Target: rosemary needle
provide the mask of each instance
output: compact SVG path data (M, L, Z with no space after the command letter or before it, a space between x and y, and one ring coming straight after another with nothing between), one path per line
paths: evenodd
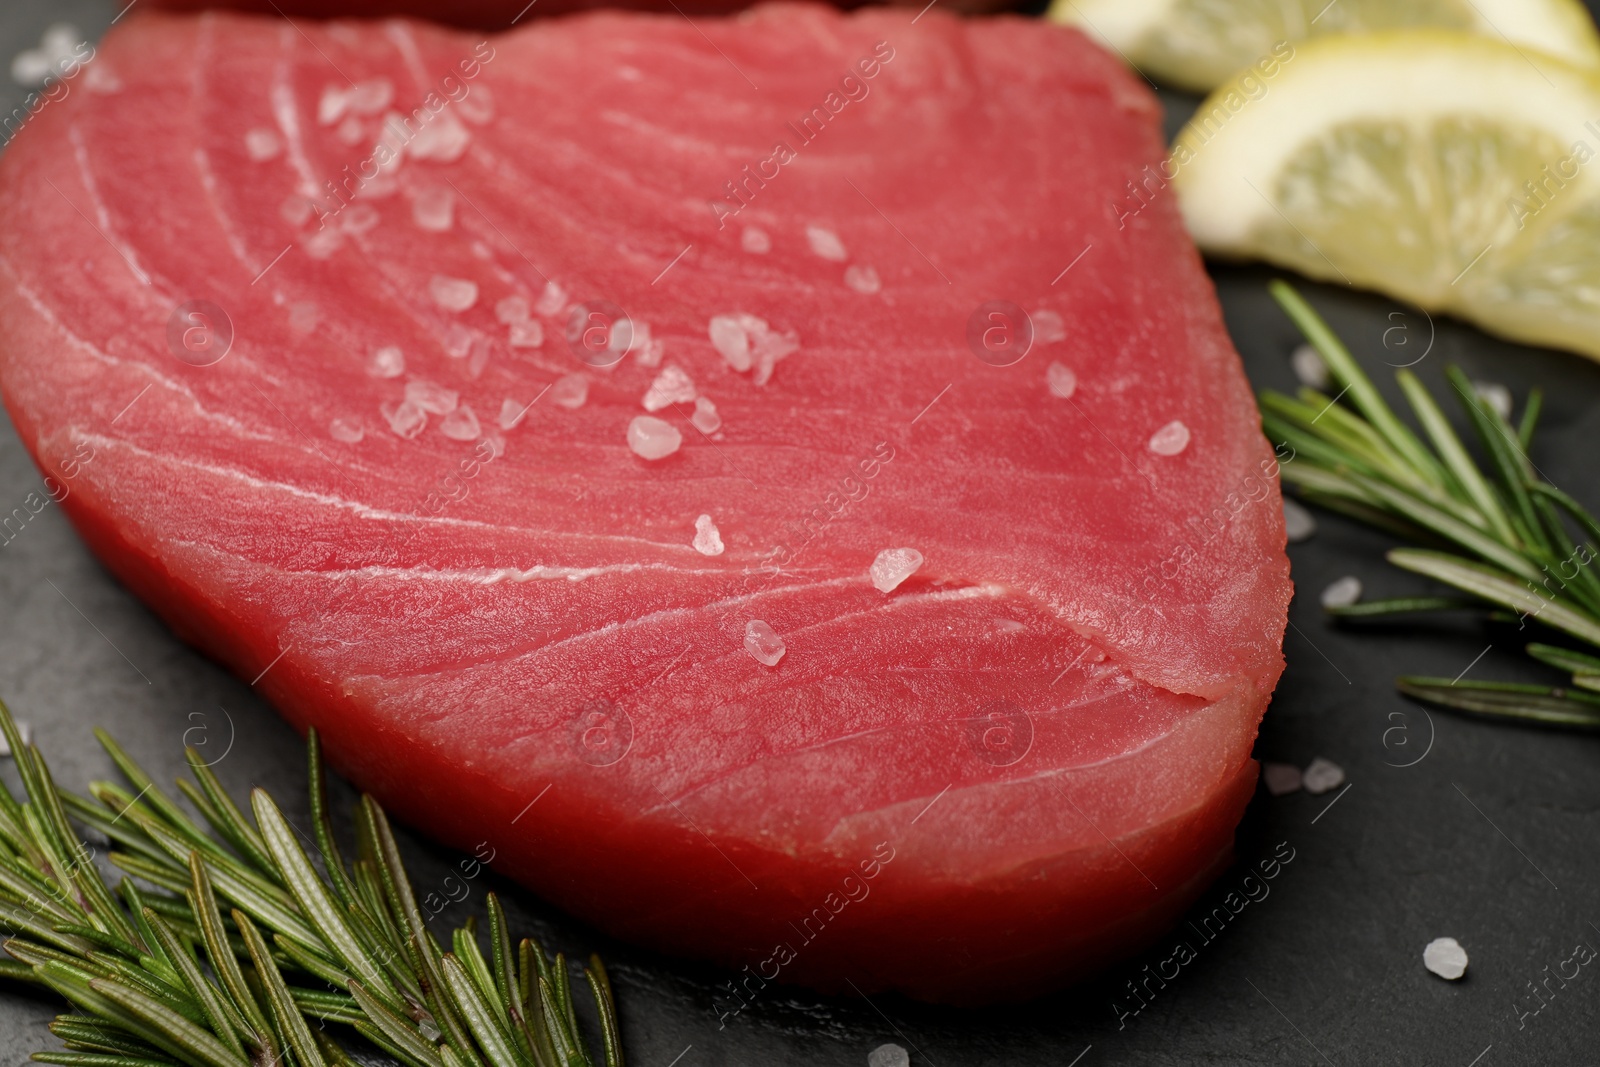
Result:
M308 764L320 870L270 796L258 789L252 796L253 825L192 748L186 753L196 781L178 784L206 825L194 821L105 733L96 734L133 790L104 782L90 787L99 803L58 790L38 749L24 742L2 702L0 727L15 756L25 794L21 801L0 784L0 922L11 929L0 977L33 982L56 991L74 1007L50 1026L67 1049L33 1053L33 1060L70 1067L354 1067L354 1062L324 1026L338 1023L410 1067L623 1067L614 1006L599 959L584 968L601 1023L601 1058L595 1059L570 1010L548 1012L549 1001L571 1005L566 963L527 938L514 953L499 900L489 893L494 971L485 963L473 924L455 931L446 952L425 925L385 814L369 796L357 806L359 853L348 867L334 844L317 734L308 737ZM109 862L128 874L113 895L68 815L112 841Z
M1484 459L1476 460L1421 381L1407 369L1396 375L1420 434L1393 410L1330 327L1290 285L1276 280L1269 287L1274 298L1324 360L1339 391L1332 399L1308 387L1296 398L1268 389L1259 398L1264 430L1274 443L1293 449L1293 459L1280 463L1281 479L1307 501L1353 517L1411 541L1414 546L1388 552L1390 563L1453 588L1457 595L1400 597L1330 609L1333 615L1353 620L1474 606L1509 611L1520 629L1533 626L1577 644L1577 649L1537 642L1526 646L1531 658L1571 674L1571 686L1557 687L1408 676L1398 679L1399 691L1415 699L1470 714L1583 729L1600 729L1600 577L1595 571L1600 523L1574 499L1544 480L1527 456L1542 406L1542 392L1533 389L1516 426L1480 396L1458 367L1445 372Z

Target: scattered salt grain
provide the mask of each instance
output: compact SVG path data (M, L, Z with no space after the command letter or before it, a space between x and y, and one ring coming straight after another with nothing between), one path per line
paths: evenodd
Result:
M1363 588L1360 579L1354 576L1344 576L1329 584L1320 595L1320 604L1327 609L1347 607L1355 604L1361 599Z
M459 323L453 323L445 330L444 345L447 355L458 359L467 356L473 348L474 336L469 328Z
M288 324L292 335L298 338L303 337L314 331L320 320L320 310L316 304L308 301L300 301L292 304L289 309Z
M431 232L447 232L453 227L454 194L449 188L427 187L415 191L412 201L412 215L414 223L421 229Z
M849 256L840 238L834 231L815 225L808 225L806 229L807 240L812 252L823 259L843 263Z
M343 419L333 419L329 426L329 435L335 440L352 444L360 442L365 434L362 428L358 423Z
M866 295L875 294L881 290L881 280L873 267L853 264L844 271L844 280L847 286L856 292Z
M1323 358L1316 348L1309 344L1301 344L1294 349L1290 356L1291 366L1297 378L1302 384L1318 390L1326 390L1331 382L1331 374Z
M631 350L640 366L652 368L660 364L664 351L664 344L662 340L653 338L648 323L642 322L633 322L633 338Z
M54 73L51 58L41 50L30 49L17 54L13 59L10 69L12 79L18 84L30 88L43 85Z
M1425 947L1423 955L1424 964L1428 971L1447 980L1456 980L1464 976L1469 960L1464 949L1456 939L1449 937L1441 937L1433 940Z
M650 460L661 459L674 453L681 447L682 435L674 426L657 417L645 415L634 417L627 429L627 440L630 448L643 459Z
M909 1067L910 1061L908 1052L901 1046L892 1043L879 1046L868 1055L868 1067Z
M1047 368L1046 377L1048 389L1051 395L1061 399L1070 399L1076 391L1077 381L1075 373L1069 368L1059 362L1051 362Z
M547 281L533 309L536 313L545 316L556 316L566 305L569 296L564 289L553 281Z
M1044 344L1064 341L1067 336L1063 317L1056 311L1044 309L1031 311L1028 316L1033 328L1033 338L1035 343Z
M735 371L741 372L748 371L752 365L750 351L749 338L737 315L717 315L710 320L709 335L714 348Z
M470 280L435 274L430 280L429 287L432 298L439 306L449 311L460 312L470 309L476 302L478 297L478 285Z
M1346 776L1344 770L1338 765L1322 757L1317 757L1302 773L1302 785L1307 792L1314 795L1321 795L1343 784Z
M338 84L327 84L324 89L320 98L318 108L318 123L324 126L331 126L338 122L348 111L350 100L350 93Z
M17 720L16 724L22 743L26 745L31 742L32 736L31 724L25 721ZM12 753L8 740L0 734L0 757L10 757Z
M1280 796L1299 791L1302 786L1302 772L1296 765L1282 763L1268 762L1263 764L1262 779L1271 795Z
M1293 499L1286 496L1282 498L1282 507L1288 543L1301 543L1311 538L1316 532L1315 520L1309 511Z
M869 575L873 585L880 591L886 593L891 592L921 567L925 557L917 550L912 548L891 548L880 551L869 568Z
M380 378L393 378L405 373L405 360L402 350L396 346L385 346L374 351L369 358L367 370L370 375Z
M1513 400L1510 390L1503 384L1485 381L1473 381L1472 385L1475 395L1504 419L1510 419L1513 406Z
M1162 427L1153 434L1148 443L1149 450L1156 455L1171 457L1182 453L1190 443L1191 435L1186 425L1181 420L1173 420Z
M495 303L495 315L498 321L505 324L510 324L530 321L530 310L527 300L519 295L513 295L502 298Z
M463 404L445 416L440 425L440 431L448 438L459 441L475 441L481 434L481 427L479 421L469 405Z
M491 357L491 349L486 339L475 337L472 342L471 353L468 363L468 374L473 380L480 377Z
M709 514L702 514L695 520L695 534L692 541L692 547L702 555L711 556L721 555L725 549L720 533Z
M277 132L267 128L255 128L248 131L245 136L246 153L253 162L264 162L275 158L283 151L283 142Z
M426 412L443 415L449 414L457 408L459 401L459 394L434 383L423 380L412 380L405 385L405 401Z
M427 414L415 404L408 401L397 405L386 403L381 406L381 413L395 434L403 438L410 439L416 437L426 426Z
M483 125L492 120L494 112L492 94L488 86L480 82L469 87L467 94L454 104L464 120L477 125Z
M360 82L347 92L345 98L349 110L366 115L374 115L388 107L394 98L394 87L388 78L377 78Z
M771 250L771 238L764 229L752 225L744 228L741 235L741 246L745 251L755 254L765 254Z
M538 348L544 343L544 331L543 324L537 320L530 319L523 321L510 323L508 327L508 344L514 348Z
M759 662L768 667L775 667L786 653L785 644L768 623L760 620L752 620L747 623L743 643L747 652Z
M550 388L551 402L568 410L577 410L586 403L589 386L588 379L580 373L571 373L557 380Z
M354 145L360 143L365 137L365 127L360 118L353 115L347 115L339 124L336 132L340 141L347 145Z
M690 417L690 421L700 432L709 436L717 432L722 427L722 419L713 402L704 396L695 398L694 410Z
M382 220L377 209L368 204L355 204L339 215L340 226L345 232L354 235L360 235L370 231Z
M313 202L306 197L295 195L291 195L282 201L279 208L279 213L282 218L291 225L297 227L306 224L313 216L315 209Z
M341 230L334 226L312 232L301 239L301 245L308 256L315 260L324 261L328 259L343 246L346 237Z
M688 374L675 364L669 364L656 377L641 400L646 411L655 412L675 404L688 403L696 399L697 391Z
M406 146L406 153L414 159L446 163L455 161L467 150L472 134L449 110L437 114L435 118L420 128Z
M515 428L522 420L531 406L523 404L509 397L503 400L499 416L497 421L501 429L508 431Z
M110 95L120 92L124 86L116 72L102 56L96 63L86 65L84 76L84 87L93 94Z

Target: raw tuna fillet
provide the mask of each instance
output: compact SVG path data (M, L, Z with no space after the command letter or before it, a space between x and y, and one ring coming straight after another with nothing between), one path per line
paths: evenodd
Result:
M505 31L522 20L594 8L629 9L698 16L731 12L749 6L749 0L537 0L536 4L526 0L219 0L147 0L152 6L177 10L196 11L220 6L290 16L375 18L390 15L416 16L495 31ZM1012 0L946 0L940 5L951 10L975 12L1011 9L1019 6ZM864 2L882 2L921 9L927 0L841 0L840 6L855 7Z
M421 23L290 25L274 17L133 15L110 35L74 93L43 110L0 161L0 382L17 428L92 549L179 633L257 685L297 726L322 730L335 765L418 828L494 862L552 902L625 938L740 968L739 998L771 979L955 1001L1033 994L1137 948L1170 924L1224 865L1257 772L1249 750L1277 676L1289 586L1275 467L1208 281L1166 195L1132 211L1126 185L1163 152L1152 94L1074 31L1030 21L776 5L725 22L607 13L533 24L488 42Z

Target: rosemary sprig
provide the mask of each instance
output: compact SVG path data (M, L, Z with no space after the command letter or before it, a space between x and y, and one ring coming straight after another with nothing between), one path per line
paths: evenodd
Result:
M25 795L21 801L0 784L0 924L11 931L0 975L53 988L74 1007L50 1026L67 1050L33 1053L34 1060L74 1067L354 1067L354 1061L328 1033L327 1023L343 1025L408 1067L621 1067L623 1062L611 989L601 962L593 956L584 972L600 1021L603 1060L594 1059L578 1027L567 963L527 938L514 948L503 909L494 893L487 896L490 954L483 956L475 922L454 931L447 952L427 929L385 813L365 795L356 810L357 856L348 867L334 842L317 734L308 736L311 805L321 872L301 843L304 837L263 790L253 791L248 819L193 748L186 751L193 780L177 783L206 825L194 821L103 731L96 734L128 783L92 782L93 801L57 789L37 748L24 742L2 702L0 727L15 756ZM94 851L73 828L72 819L112 842L109 862L127 873L113 895L94 862Z
M1327 323L1284 281L1269 285L1274 298L1322 357L1340 391L1334 398L1305 387L1294 397L1267 389L1259 397L1264 430L1273 441L1294 449L1294 461L1281 464L1281 479L1307 501L1375 525L1423 547L1396 548L1386 555L1391 563L1454 588L1463 596L1408 596L1330 609L1334 615L1350 619L1483 606L1510 612L1520 630L1531 623L1581 644L1583 651L1542 643L1528 644L1528 655L1573 676L1570 688L1410 676L1398 679L1399 690L1414 699L1473 714L1587 729L1600 729L1600 575L1595 574L1600 523L1575 500L1543 479L1527 456L1542 404L1542 393L1533 389L1516 426L1483 399L1458 367L1445 372L1486 462L1476 461L1419 378L1404 368L1395 374L1421 435L1396 414Z

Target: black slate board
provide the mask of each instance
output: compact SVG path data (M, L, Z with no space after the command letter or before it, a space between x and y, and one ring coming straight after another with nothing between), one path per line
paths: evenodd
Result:
M1135 1016L1125 983L1171 965L1172 948L1154 950L1101 981L1021 1007L964 1013L886 999L832 999L774 991L721 1029L710 996L719 974L617 945L491 875L479 879L452 922L494 888L510 900L514 925L574 954L597 950L609 961L620 1000L627 1056L635 1067L862 1065L877 1044L895 1040L927 1067L1234 1064L1576 1065L1600 1062L1600 967L1586 967L1534 1016L1528 983L1543 982L1580 940L1600 948L1600 739L1428 715L1393 693L1398 672L1510 679L1542 677L1520 658L1518 634L1465 621L1418 630L1336 629L1323 619L1314 594L1337 576L1357 574L1373 594L1417 587L1381 560L1388 538L1321 513L1317 537L1290 550L1298 588L1286 644L1288 668L1260 732L1257 757L1303 764L1322 754L1348 770L1348 792L1271 798L1261 790L1237 836L1239 862L1189 916L1198 925L1261 859L1293 853L1259 902L1250 903L1213 938L1180 926L1195 955ZM58 509L49 507L0 550L0 695L33 729L62 783L72 788L112 772L89 731L107 725L160 780L179 774L184 743L203 743L231 787L266 786L298 822L304 817L302 742L250 689L178 641L87 553ZM1507 344L1377 297L1322 285L1303 288L1372 370L1411 361L1436 390L1447 363L1510 386L1520 401L1531 383L1545 386L1549 404L1534 457L1548 477L1593 507L1600 506L1594 443L1600 433L1600 367L1574 357ZM1299 338L1267 296L1263 268L1213 269L1231 332L1256 386L1293 387L1287 354ZM47 23L65 19L98 36L127 0L7 0L0 12L0 60L35 44ZM0 1041L8 1065L53 1042L44 1025L59 1007L49 998L0 989ZM7 424L0 431L0 514L42 487L39 475ZM1469 977L1449 985L1422 969L1422 946L1440 935L1456 936L1472 955ZM409 836L403 842L419 887L439 885L457 857ZM1169 125L1176 126L1195 101L1169 94ZM6 112L21 102L22 91L7 81L0 94Z

